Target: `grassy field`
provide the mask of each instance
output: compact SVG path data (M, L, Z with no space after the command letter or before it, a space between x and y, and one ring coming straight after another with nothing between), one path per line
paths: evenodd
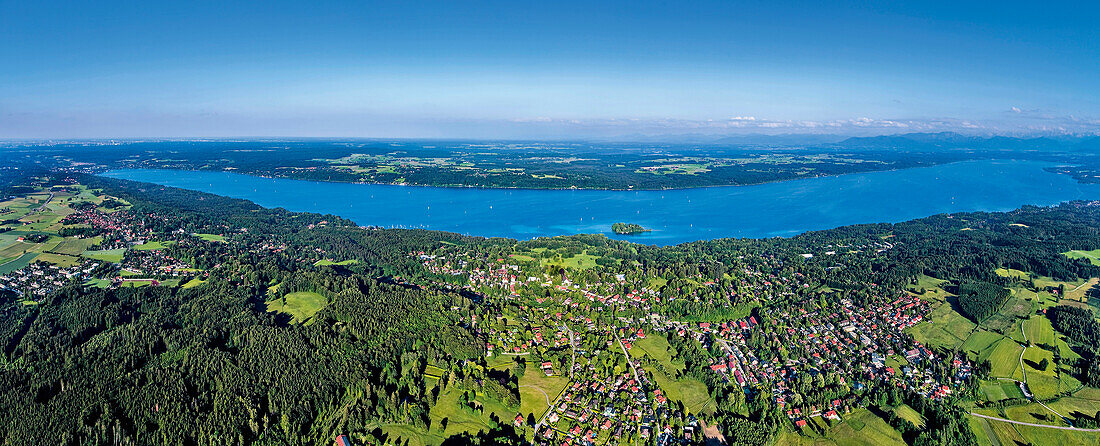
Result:
M425 433L420 429L408 425L398 424L382 425L380 428L387 437L388 444L395 444L407 446L438 446L445 440L442 436Z
M917 296L925 300L933 302L943 302L947 297L952 295L941 288L946 281L922 274L918 278L918 283L909 287L908 291ZM922 289L925 292L921 293Z
M1028 318L1036 310L1035 293L1017 288L1013 288L1013 297L1009 298L999 311L982 322L981 326L992 331L1002 332L1007 334L1011 330L1018 327L1020 320Z
M0 249L0 258L16 258L30 252L40 252L42 244L24 242L22 241L16 241Z
M112 284L111 280L107 279L97 278L87 279L84 284L87 286L92 286L104 289L109 288Z
M84 251L81 255L88 258L114 263L118 263L122 261L126 248L116 248L118 249L94 251Z
M803 435L782 431L775 444L776 446L831 445L845 446L854 445L905 445L904 441L899 433L890 426L887 422L868 410L864 409L858 409L849 414L843 416L845 420L827 429L819 417L811 418L811 425L822 426L825 435L821 435L816 432L803 432Z
M643 364L643 368L652 374L659 387L665 391L667 397L672 401L681 402L690 414L713 413L715 405L711 398L704 383L694 378L687 378L675 379L668 375L682 371L684 367L683 362L672 358L676 353L663 336L652 335L635 341L630 351L631 356L635 358L648 357L655 361L660 367L647 364Z
M564 268L583 269L591 268L597 266L596 261L599 257L590 255L586 253L581 253L568 258L556 257L548 259L541 259L542 266L556 265Z
M922 415L908 405L903 404L894 409L894 412L897 416L910 422L919 428L920 427L924 426L926 420Z
M989 349L1000 340L1005 337L1000 334L991 332L982 328L973 332L962 345L961 349L967 352L970 357L976 358L984 351Z
M983 381L980 385L981 391L987 401L999 401L1014 398L1025 398L1018 385L1014 381L1000 380L991 380L989 381Z
M24 268L32 262L38 255L38 253L27 253L0 265L0 274L5 274Z
M461 406L458 399L464 390L454 385L440 395L430 414L431 422L430 433L437 434L447 437L465 432L474 433L481 431L489 431L490 413L502 420L510 420L516 415L516 409L507 407L502 403L479 393L474 400L480 407L479 411Z
M991 347L980 353L978 357L979 361L989 360L991 364L991 377L1020 378L1018 371L1020 353L1023 348L1018 344L1010 339L1006 338L1002 338Z
M182 288L184 289L188 289L196 287L205 283L205 281L197 278L194 278L183 284Z
M323 259L318 261L313 265L318 266L345 266L350 265L357 264L360 262L354 259L341 261L337 262L330 259Z
M159 250L166 249L172 243L170 242L151 241L146 243L139 245L134 246L133 249L140 251L153 250Z
M536 419L542 416L548 408L547 397L552 401L565 389L569 382L567 377L559 376L546 377L535 365L529 364L527 371L519 381L520 403L519 413L526 415L533 414Z
M57 254L61 254L71 256L79 256L90 247L99 244L102 239L98 237L85 239L80 239L72 237L68 237L63 239L54 246L46 250L46 251Z
M1095 445L1100 443L1100 434L1094 433L1069 431L1065 430L1044 428L1019 425L1013 425L1017 432L1026 440L1023 444L1046 445ZM995 424L1007 424L1007 423L992 421ZM1002 444L1008 444L1003 441Z
M221 242L226 242L224 235L211 234L199 233L194 235L202 240L206 241Z
M667 398L672 401L677 401L683 404L688 414L713 414L716 409L716 404L709 394L706 385L697 379L693 378L682 378L674 380L655 370L653 376L659 387L665 391Z
M308 320L318 311L328 303L326 298L319 293L311 292L297 292L288 294L282 299L277 299L267 302L267 312L280 312L288 314L294 318L296 322L302 323Z
M1053 397L1058 393L1060 388L1058 374L1053 361L1053 353L1037 347L1028 347L1023 356L1023 367L1026 372L1028 386L1031 391L1036 397L1041 399ZM1045 370L1039 370L1036 365L1044 359L1047 360L1049 364Z
M1040 315L1036 315L1022 322L1022 328L1026 336L1028 341L1035 345L1043 344L1053 346L1056 342L1056 338L1055 333L1050 321L1044 316Z
M528 262L534 261L536 260L535 258L528 255L520 254L511 254L510 253L509 258L516 260Z
M658 290L663 287L667 284L668 280L662 277L650 277L647 282L647 286L651 289Z
M1029 444L1020 435L1016 430L1013 424L1001 422L997 422L976 417L970 417L970 422L971 428L977 438L979 445L997 446L1010 445L1024 445Z
M1071 418L1076 418L1080 415L1094 416L1100 409L1100 389L1085 387L1075 393L1070 397L1065 397L1053 402L1047 404L1048 406L1062 414Z
M996 274L1002 277L1007 277L1014 278L1020 280L1026 280L1030 279L1031 275L1027 272L1014 269L997 268L995 271Z
M684 366L682 361L673 362L672 357L676 353L668 342L666 338L660 335L651 335L635 341L630 351L631 356L637 358L648 357L658 362L665 369L671 373L683 370Z
M1072 259L1084 258L1090 260L1088 261L1094 265L1100 265L1100 249L1087 251L1077 250L1069 251L1063 254Z
M42 253L37 256L36 261L43 261L59 266L57 267L67 268L78 264L82 261L79 257L52 253L46 252L48 253Z
M916 325L907 329L918 341L931 346L954 348L960 345L975 327L974 323L964 316L955 311L950 304L945 302L932 311L927 321Z

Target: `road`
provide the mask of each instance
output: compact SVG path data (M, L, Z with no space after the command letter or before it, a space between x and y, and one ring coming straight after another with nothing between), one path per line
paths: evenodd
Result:
M1076 431L1087 432L1100 432L1100 429L1089 429L1070 427L1057 426L1040 424L1030 423L983 415L972 412L970 412L971 415L985 419L1010 423L1035 427Z
M543 389L532 386L519 386L522 387L533 387L543 393L546 398L548 409L538 421L534 428L534 433L531 445L535 445L535 442L540 434L541 429L550 413L552 413L562 397L567 393L563 390L553 402L551 402L548 395ZM575 360L576 350L573 330L569 329L567 325L563 324L561 328L569 333L572 350L572 358L570 366L569 381L566 385L567 390L572 383L573 372L575 368Z
M618 343L632 370L636 381L641 384L640 376L633 361L614 328L612 331L615 338Z
M546 397L549 405L547 410L534 427L534 434L532 438L531 445L535 445L540 433L542 427L550 413L552 413L557 406L561 399L567 392L562 391L554 401L550 404L548 395L540 387L539 389ZM565 388L568 389L572 382L570 381Z
M571 381L573 379L575 367L576 345L574 337L574 333L568 326L563 323L561 328L569 334L572 353L572 355L569 372L569 377Z
M1052 413L1053 413L1072 425L1068 418L1043 403L1043 402L1033 397L1035 396L1030 392L1030 388L1027 383L1027 375L1026 368L1024 368L1023 357L1028 347L1029 341L1027 338L1026 331L1023 326L1023 321L1021 321L1021 333L1025 341L1023 350L1021 353L1019 360L1019 364L1024 380L1024 387L1028 389L1026 395L1030 400L1039 404Z
M46 201L41 205L28 213L27 215L29 215L38 211L46 207L49 203L55 196L53 192L50 192L50 194Z
M1091 284L1091 280L1083 283L1077 286L1077 287L1070 291L1071 292L1075 292L1079 290L1083 286ZM1087 257L1100 261L1100 259L1096 259L1095 257L1089 256Z

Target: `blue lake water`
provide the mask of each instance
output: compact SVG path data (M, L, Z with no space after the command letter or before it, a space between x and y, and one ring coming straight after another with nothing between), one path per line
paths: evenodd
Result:
M1022 161L973 161L923 168L812 178L759 185L655 191L608 191L445 188L317 182L267 178L224 172L135 169L110 171L103 176L160 184L246 199L266 207L340 215L363 225L444 230L471 235L508 237L520 239L578 233L600 233L623 240L663 245L713 238L789 236L807 231L859 223L898 222L940 213L967 211L1008 211L1026 204L1047 205L1078 199L1100 199L1100 185L1078 183L1068 176L1044 172L1045 163ZM639 223L655 231L631 236L619 236L609 232L612 222Z

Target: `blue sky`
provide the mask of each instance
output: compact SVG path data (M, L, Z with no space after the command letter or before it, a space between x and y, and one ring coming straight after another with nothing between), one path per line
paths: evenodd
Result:
M1000 134L1098 133L1100 121L1100 7L1078 2L924 2L885 6L875 2L570 2L368 2L210 2L0 1L0 138L208 136L295 136L572 138L667 134L808 133L866 134L948 130Z

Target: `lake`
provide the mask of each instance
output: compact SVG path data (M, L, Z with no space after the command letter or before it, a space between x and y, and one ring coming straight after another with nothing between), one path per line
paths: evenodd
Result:
M154 183L250 200L265 207L340 215L362 225L443 230L472 235L528 239L536 237L584 233L601 233L617 239L662 245L713 238L789 236L808 231L859 223L898 222L941 213L968 211L1008 211L1026 204L1049 205L1076 199L1100 199L1100 184L1080 184L1068 176L1044 172L1047 163L999 160L962 162L932 167L813 178L749 186L736 186L656 191L543 190L448 188L317 182L286 179L272 179L227 172L137 169L108 171L102 176ZM638 223L654 231L638 235L622 236L611 233L610 226L616 222Z

